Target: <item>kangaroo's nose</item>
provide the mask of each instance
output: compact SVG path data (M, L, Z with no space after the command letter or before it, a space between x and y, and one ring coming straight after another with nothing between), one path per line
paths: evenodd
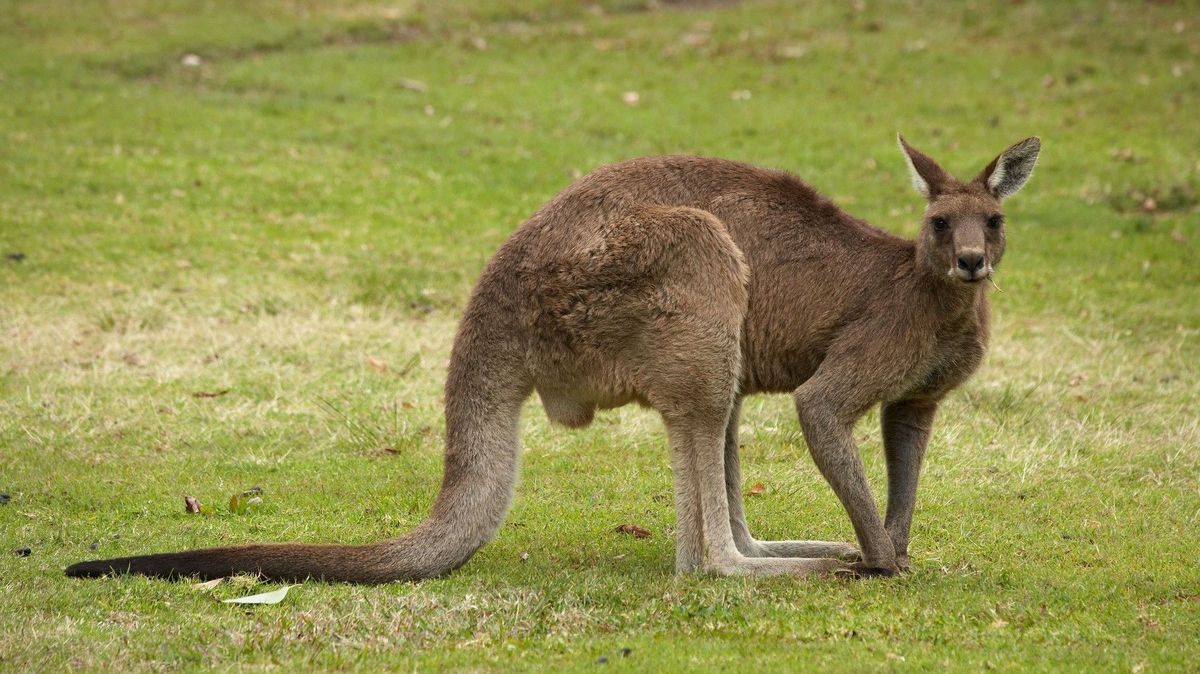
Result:
M973 252L958 254L957 261L958 268L972 275L977 272L983 269L984 265L984 258L983 253Z

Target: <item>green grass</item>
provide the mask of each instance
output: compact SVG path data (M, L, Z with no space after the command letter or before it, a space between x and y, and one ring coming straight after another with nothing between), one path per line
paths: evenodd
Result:
M1200 339L1200 139L1196 3L834 3L605 3L429 2L7 2L0 3L0 484L12 501L0 506L0 670L451 669L534 668L671 670L1187 670L1200 658ZM447 579L374 588L304 583L279 606L239 609L213 600L250 592L244 581L213 590L134 578L70 582L60 569L83 558L256 540L368 541L407 530L424 516L440 478L441 386L455 319L485 259L521 220L583 170L624 157L684 150L791 169L857 214L900 234L914 233L921 210L893 141L896 130L967 177L1009 143L1036 132L1045 142L1038 173L1009 206L1009 250L997 282L993 347L984 369L946 404L933 440L914 524L914 574L885 581L674 578L669 465L661 424L650 412L622 408L579 433L550 428L536 403L526 412L523 478L513 510L496 541ZM745 481L767 487L747 504L757 536L850 539L850 523L807 456L787 397L751 399L744 413ZM864 459L881 494L883 465L874 414L859 429ZM234 516L224 502L253 484L264 487L263 507ZM183 513L184 494L217 508L211 517ZM626 521L653 530L644 541L612 533Z

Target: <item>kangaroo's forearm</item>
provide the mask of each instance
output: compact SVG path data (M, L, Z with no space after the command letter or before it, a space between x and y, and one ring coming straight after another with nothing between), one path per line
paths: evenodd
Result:
M884 526L891 537L898 557L906 557L919 477L936 410L936 403L901 402L884 404L881 414L882 434L887 467L888 479L887 510Z

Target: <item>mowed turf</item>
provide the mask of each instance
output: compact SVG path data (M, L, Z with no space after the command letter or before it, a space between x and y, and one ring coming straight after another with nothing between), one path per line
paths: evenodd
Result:
M0 493L0 670L350 669L911 670L1187 671L1200 657L1200 343L1200 69L1200 13L1195 3L605 2L93 2L0 3ZM60 570L80 559L262 540L365 542L404 532L422 519L440 482L443 379L456 318L484 261L525 216L584 171L628 156L680 152L723 156L794 171L856 215L904 236L916 232L922 209L894 143L896 131L967 179L1008 144L1037 133L1045 146L1034 178L1008 205L1009 247L992 295L995 326L990 357L975 378L943 405L914 516L913 574L886 580L675 578L670 468L660 420L633 407L603 414L583 432L551 428L535 401L525 414L523 472L515 504L496 540L448 578L372 588L305 582L277 606L239 608L216 601L272 588L242 577L211 590L136 578L71 581ZM744 465L750 525L758 537L852 540L850 522L808 458L788 397L753 397L743 411ZM875 414L857 431L868 472L882 497L884 469ZM264 503L237 515L226 502L257 485ZM644 540L613 532L627 522L652 531ZM195 496L211 513L185 514L184 496Z

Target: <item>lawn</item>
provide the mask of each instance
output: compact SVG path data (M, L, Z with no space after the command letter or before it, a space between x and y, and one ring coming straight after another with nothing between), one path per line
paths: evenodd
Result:
M1195 2L601 2L267 1L0 1L0 493L0 670L348 669L913 670L1185 671L1200 660L1200 130L1200 9ZM677 151L728 157L793 171L857 215L898 234L914 234L922 211L894 141L896 131L967 178L1010 143L1036 133L1045 143L1038 172L1007 207L1010 244L993 293L993 349L980 373L946 402L931 445L913 528L913 574L888 580L675 578L670 465L660 420L631 407L604 414L583 432L551 427L535 400L525 412L523 472L515 505L496 540L448 578L375 587L302 583L278 606L237 607L218 600L276 588L240 577L210 589L138 578L71 581L60 570L80 559L249 541L367 542L406 531L422 519L440 482L442 383L456 319L485 260L523 218L582 172L620 158ZM743 464L750 524L758 537L852 539L849 520L809 459L787 396L752 398L743 410ZM878 497L885 486L877 414L857 432ZM257 485L263 504L235 513L227 501ZM649 539L614 533L625 522L651 530ZM206 513L186 514L184 496L198 498Z

